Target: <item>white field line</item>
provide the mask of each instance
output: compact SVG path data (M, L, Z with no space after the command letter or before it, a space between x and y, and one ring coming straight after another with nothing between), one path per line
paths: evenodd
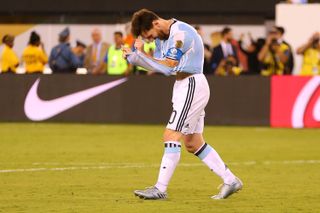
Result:
M56 165L64 166L66 167L44 168L46 167L36 168L32 168L10 169L0 169L0 173L9 173L30 172L53 171L58 171L81 170L94 170L117 169L140 168L155 168L159 167L159 164L132 163L71 163L45 162L41 163L37 162L38 163L32 163L32 165ZM255 161L233 162L228 163L228 165L239 166L243 165L244 166L250 166L258 164L266 165L275 164L285 165L290 164L320 164L320 160L286 160L282 161L265 161L259 162ZM201 163L180 163L178 167L194 167L205 166ZM67 165L74 165L72 166L65 166Z

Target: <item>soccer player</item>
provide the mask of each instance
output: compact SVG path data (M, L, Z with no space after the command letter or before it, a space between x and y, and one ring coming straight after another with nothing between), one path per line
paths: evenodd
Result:
M203 43L201 38L193 27L183 22L173 19L166 20L161 18L153 12L146 9L142 9L133 14L132 21L132 33L138 38L135 43L136 50L132 51L128 48L123 47L123 54L130 64L141 66L149 70L163 73L167 75L176 74L176 81L174 85L172 101L173 103L173 112L165 130L163 138L164 144L164 153L161 164L158 179L155 185L144 190L138 190L134 191L135 195L143 199L163 199L167 198L167 188L170 180L179 161L181 146L180 140L182 140L188 152L192 153L199 158L215 173L222 178L224 183L217 195L212 196L213 199L223 199L240 190L243 184L231 171L224 163L216 151L210 145L206 143L202 135L204 126L205 108L209 100L210 92L208 84L203 72L203 66L204 52ZM151 41L155 39L156 45L156 49L153 58L143 52L143 42L141 38Z

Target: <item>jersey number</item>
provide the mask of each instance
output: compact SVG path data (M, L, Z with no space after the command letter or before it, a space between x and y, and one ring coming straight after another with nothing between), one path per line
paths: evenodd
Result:
M170 118L169 123L170 124L172 124L174 121L176 117L177 113L176 109L175 111L174 109L173 111Z

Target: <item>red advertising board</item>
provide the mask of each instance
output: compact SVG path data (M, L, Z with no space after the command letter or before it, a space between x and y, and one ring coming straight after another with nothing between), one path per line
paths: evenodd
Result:
M320 76L310 77L286 76L273 76L271 80L271 101L270 122L272 127L291 127L295 128L314 127L320 127Z

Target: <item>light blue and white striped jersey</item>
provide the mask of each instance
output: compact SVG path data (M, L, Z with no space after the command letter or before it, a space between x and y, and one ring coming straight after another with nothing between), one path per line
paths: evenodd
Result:
M166 40L155 39L156 45L156 49L154 53L154 57L160 59L168 58L179 61L179 63L173 70L173 72L185 72L193 74L198 74L203 72L204 52L204 47L203 42L200 36L194 28L188 24L177 20L173 20L176 21L171 25L169 38Z

